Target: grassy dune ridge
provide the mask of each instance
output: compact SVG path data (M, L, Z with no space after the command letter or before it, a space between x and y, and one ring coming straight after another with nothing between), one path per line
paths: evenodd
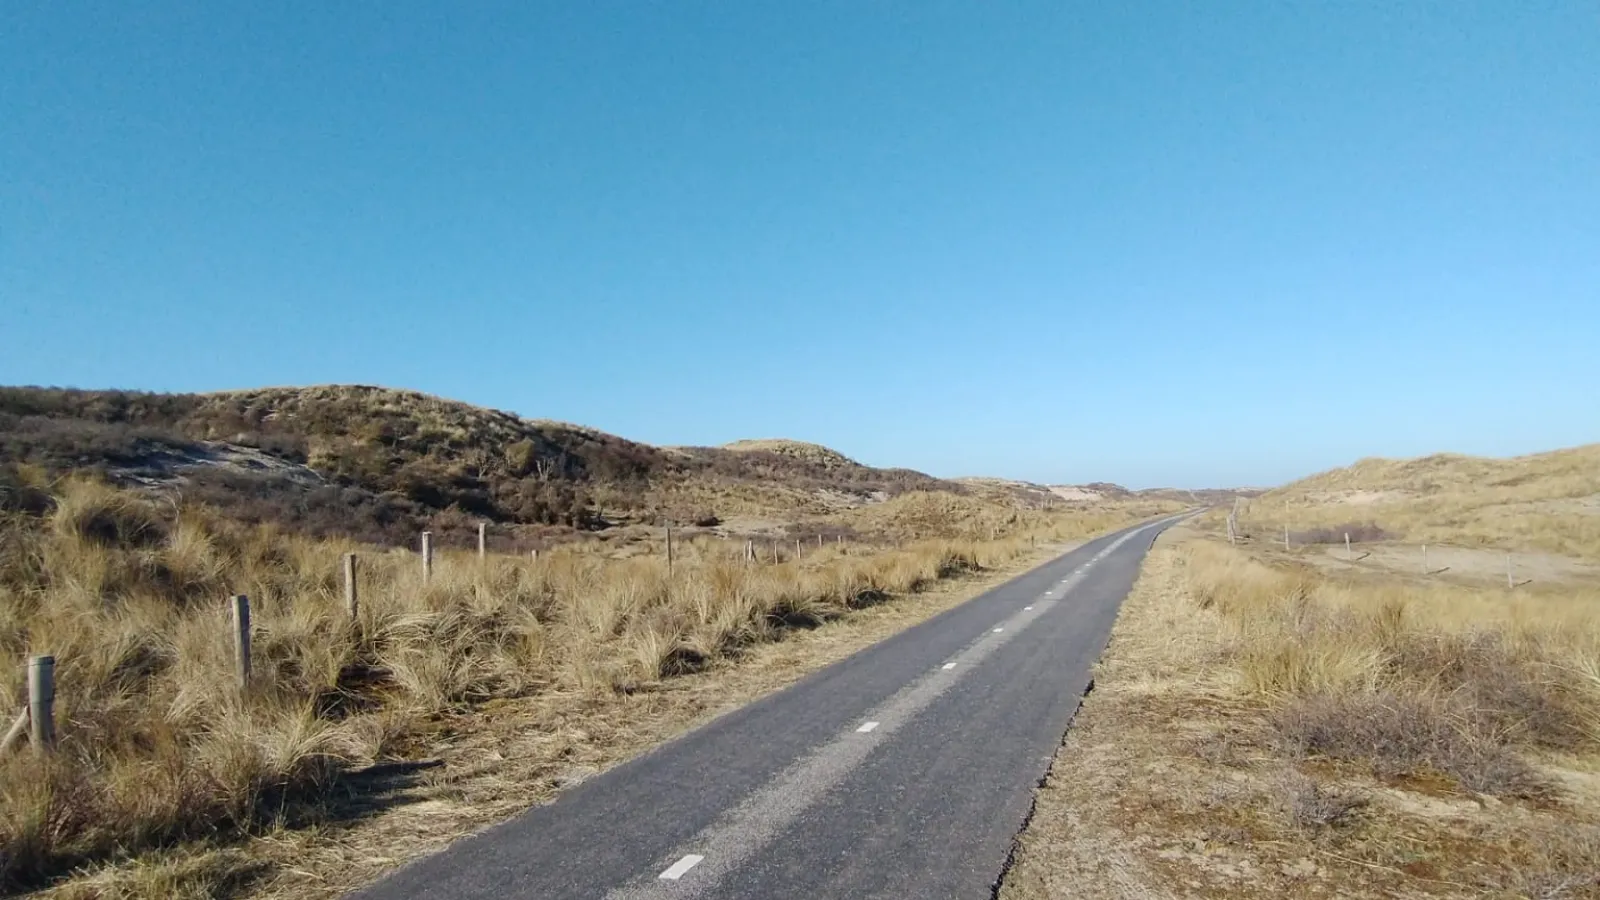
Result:
M1245 502L1240 519L1243 528L1266 540L1280 539L1285 525L1295 532L1324 529L1338 541L1338 532L1370 523L1413 543L1452 543L1468 546L1539 550L1600 560L1600 444L1507 459L1439 455L1407 460L1369 459L1292 483ZM1208 518L1220 528L1221 512Z
M31 652L57 656L59 752L49 759L16 751L0 760L0 886L42 885L74 869L197 841L212 843L320 821L348 772L367 763L414 758L417 738L441 717L489 700L552 691L581 691L600 698L650 690L664 679L736 660L742 650L973 569L995 566L1027 553L1034 543L1080 537L1134 519L1144 508L1076 514L976 508L974 498L910 494L872 512L897 530L951 535L881 548L829 545L782 564L745 564L742 542L700 537L681 544L671 578L660 554L612 559L600 543L573 545L528 558L444 552L426 583L416 554L283 533L270 526L249 526L86 479L69 479L39 488L0 516L0 647L11 664L0 670L4 709L19 709L24 697L20 663ZM251 596L254 620L254 677L242 696L235 685L225 598L237 592ZM360 611L353 621L343 607L339 560L346 551L360 552Z

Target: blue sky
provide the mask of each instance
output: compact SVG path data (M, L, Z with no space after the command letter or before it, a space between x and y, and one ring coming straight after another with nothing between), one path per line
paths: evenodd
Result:
M0 25L0 382L183 391L338 381L395 385L669 444L784 435L827 443L868 462L937 473L1192 486L1278 482L1367 455L1525 452L1600 440L1600 12L1592 2L990 3L958 2L630 2L413 4L12 3Z

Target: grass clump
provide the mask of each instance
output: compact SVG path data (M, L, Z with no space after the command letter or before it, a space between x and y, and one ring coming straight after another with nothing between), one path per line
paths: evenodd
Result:
M1191 595L1202 606L1217 610L1232 631L1227 655L1239 688L1267 703L1278 749L1294 758L1325 758L1363 764L1382 779L1438 773L1466 791L1517 798L1541 797L1551 790L1526 759L1533 752L1593 753L1600 745L1600 681L1591 676L1600 653L1594 607L1569 597L1517 597L1447 585L1413 588L1401 584L1343 581L1302 569L1271 565L1209 540L1187 548L1186 576Z

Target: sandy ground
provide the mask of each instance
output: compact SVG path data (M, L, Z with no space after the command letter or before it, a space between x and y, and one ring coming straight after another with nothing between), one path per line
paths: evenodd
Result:
M1561 555L1535 552L1508 553L1499 550L1430 545L1424 553L1423 545L1385 543L1353 546L1348 557L1344 546L1322 546L1301 549L1297 556L1318 565L1331 568L1350 567L1437 578L1456 582L1506 584L1508 566L1515 584L1556 582L1569 583L1591 581L1600 582L1600 566Z

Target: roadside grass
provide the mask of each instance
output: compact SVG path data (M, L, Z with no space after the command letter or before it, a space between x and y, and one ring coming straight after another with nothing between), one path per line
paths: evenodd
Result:
M1184 530L1159 545L1119 621L1095 684L1045 786L1001 895L1005 898L1185 896L1385 896L1600 897L1600 590L1600 584L1564 585L1539 592L1498 590L1317 570Z
M1186 576L1197 605L1215 610L1232 630L1231 656L1241 692L1270 703L1273 724L1283 749L1292 755L1362 762L1383 778L1432 772L1450 777L1463 789L1493 795L1531 798L1543 793L1538 776L1522 755L1526 751L1593 753L1600 738L1600 688L1589 675L1600 663L1600 610L1594 590L1533 597L1507 592L1442 585L1426 589L1330 578L1311 571L1270 566L1220 544L1203 540L1187 547Z
M51 501L0 514L0 650L15 663L0 678L2 708L16 710L25 696L20 663L30 653L52 652L57 660L59 751L48 758L17 751L0 760L0 887L14 891L57 883L70 874L124 867L115 887L80 896L198 896L240 891L250 866L228 847L249 836L317 828L342 816L357 785L351 775L374 763L418 759L449 739L449 724L505 701L546 696L583 697L587 716L603 718L620 704L679 676L710 672L799 630L813 629L962 574L1006 565L1033 552L1034 545L1069 539L1132 520L1138 510L1085 515L969 509L978 525L963 530L939 521L938 537L886 548L828 545L781 564L746 564L741 542L698 537L679 544L670 577L662 555L608 558L600 544L565 545L531 559L443 552L426 582L416 554L285 534L270 526L247 526L84 479L55 484ZM235 684L225 598L238 592L251 596L254 625L253 681L242 694ZM354 620L343 609L339 561L349 551L360 552L360 605ZM910 516L894 523L902 535L952 509L909 495L896 507ZM216 851L163 864L162 856L196 844Z

